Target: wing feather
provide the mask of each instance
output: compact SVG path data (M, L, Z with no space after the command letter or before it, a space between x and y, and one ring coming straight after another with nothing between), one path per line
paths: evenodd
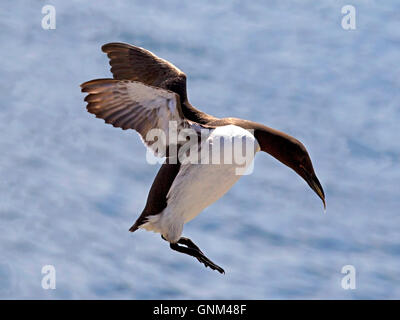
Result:
M124 129L134 129L140 134L144 143L155 152L157 156L165 156L168 144L170 121L175 121L177 126L178 133L182 129L191 127L191 123L183 117L179 96L174 92L168 90L155 87L133 80L97 79L86 82L81 85L82 91L89 94L84 98L87 103L87 110L98 117L104 119L106 123ZM147 141L147 135L151 129L161 129L165 135L165 144L162 149L156 147L153 141Z
M130 80L139 81L145 84L166 89L179 94L182 103L187 99L186 88L186 74L169 62L163 59L158 57L146 49L124 43L109 43L102 46L102 51L106 53L110 60L111 71L113 75L114 79L123 80Z

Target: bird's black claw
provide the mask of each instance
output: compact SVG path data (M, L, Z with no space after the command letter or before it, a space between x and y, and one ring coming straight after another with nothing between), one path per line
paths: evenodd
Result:
M216 270L222 274L226 273L225 272L224 269L223 269L203 255L199 257L197 257L198 261L204 264L206 268L209 267L213 270Z
M209 267L213 270L216 270L222 274L226 273L225 272L222 268L217 265L205 256L203 252L199 249L199 247L194 244L190 239L182 237L177 243L170 243L170 248L176 251L187 254L191 256L196 258L200 263L204 264L206 268ZM178 245L180 244L184 245L182 246Z

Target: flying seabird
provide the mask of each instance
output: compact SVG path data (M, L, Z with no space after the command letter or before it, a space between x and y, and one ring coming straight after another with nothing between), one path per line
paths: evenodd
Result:
M101 48L109 56L113 79L96 79L81 84L81 90L86 93L87 110L115 127L136 130L147 147L158 157L165 157L165 161L162 165L150 189L144 210L129 231L133 232L140 228L160 233L162 238L170 243L170 249L193 256L206 266L223 273L223 269L206 257L202 251L189 238L181 237L184 224L194 218L204 209L224 195L240 177L236 170L240 166L236 163L201 163L181 160L177 155L183 148L188 139L172 141L168 133L173 123L178 135L186 130L191 130L198 138L205 133L205 137L194 152L198 154L214 145L220 140L238 138L246 144L255 146L250 153L250 161L259 150L268 153L300 175L322 200L325 209L325 197L323 189L314 171L310 157L304 145L298 140L285 133L252 121L235 118L216 118L193 107L188 100L186 89L186 74L167 61L158 57L146 49L123 43L108 43ZM152 130L160 130L166 134L150 140Z

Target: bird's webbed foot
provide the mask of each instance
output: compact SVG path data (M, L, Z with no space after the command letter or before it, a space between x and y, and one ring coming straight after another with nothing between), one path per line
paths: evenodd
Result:
M206 257L204 254L197 245L195 245L191 239L183 237L181 237L178 241L177 243L170 243L170 246L173 250L190 255L194 257L201 263L205 265L205 267L209 267L214 270L216 270L222 274L226 272L219 266Z

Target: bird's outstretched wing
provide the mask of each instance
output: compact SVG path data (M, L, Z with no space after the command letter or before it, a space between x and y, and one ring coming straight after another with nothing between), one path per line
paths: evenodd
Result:
M145 145L152 149L156 155L161 157L165 156L169 145L169 131L172 122L178 133L183 129L191 126L190 122L183 117L180 103L178 95L171 91L147 85L137 81L127 80L103 79L96 79L81 84L81 91L89 93L85 98L88 112L96 115L96 117L104 119L106 123L124 129L134 129L140 134ZM157 129L161 131L158 131L149 132L153 129ZM160 138L163 137L162 143ZM164 132L164 136L160 132Z
M180 96L181 102L187 100L186 87L186 75L180 70L172 64L165 60L158 57L149 51L145 49L127 44L123 43L109 43L102 46L102 51L106 53L110 60L111 69L114 79L123 80L132 80L139 81L145 84L166 89L175 92Z

